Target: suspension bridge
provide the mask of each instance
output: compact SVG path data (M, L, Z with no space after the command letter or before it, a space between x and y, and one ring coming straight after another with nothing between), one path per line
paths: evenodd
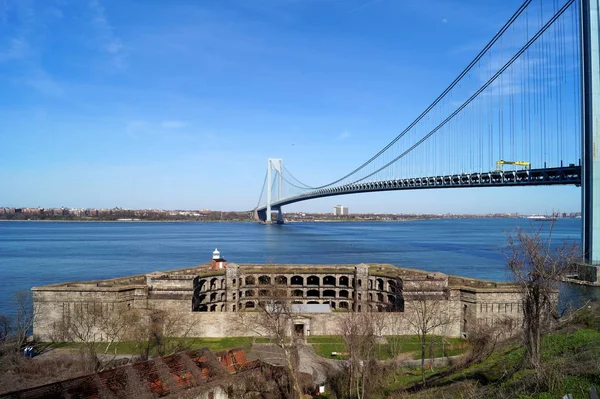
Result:
M420 115L383 148L352 170L335 180L321 184L308 184L297 178L285 167L282 159L269 158L262 190L255 211L256 218L268 223L272 223L272 212L277 211L277 222L283 222L282 207L297 202L324 197L378 191L456 188L549 185L576 185L582 187L583 249L587 263L600 263L600 160L597 153L600 142L600 0L526 0L460 74Z

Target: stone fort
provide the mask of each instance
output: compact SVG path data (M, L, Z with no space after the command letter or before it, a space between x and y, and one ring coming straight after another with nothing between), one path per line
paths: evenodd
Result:
M428 300L442 302L445 315L450 321L439 334L466 337L477 324L492 325L508 320L511 324L521 318L522 296L519 286L508 283L500 283L403 268L387 264L293 265L228 263L216 249L211 262L190 268L96 281L62 283L32 288L36 315L34 325L34 335L42 338L51 336L54 327L78 307L99 306L107 313L119 308L148 310L153 308L164 310L193 326L190 335L203 337L252 336L258 333L239 322L240 315L247 317L259 317L261 305L275 298L284 297L296 306L290 330L303 335L336 335L338 331L338 320L351 312L383 312L388 322L381 333L388 335L412 334L409 318L414 301Z

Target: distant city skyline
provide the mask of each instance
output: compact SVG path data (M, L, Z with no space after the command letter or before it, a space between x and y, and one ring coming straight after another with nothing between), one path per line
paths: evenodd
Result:
M0 140L0 206L93 208L249 210L255 206L262 185L267 157L278 157L301 180L315 185L331 181L362 163L397 135L453 80L521 4L520 0L481 2L473 0L378 1L350 0L189 2L185 1L132 3L113 0L49 1L27 2L7 0L0 7ZM341 201L355 213L529 213L576 212L580 210L580 188L568 186L404 191L353 195L299 203L284 208L284 212L328 212Z

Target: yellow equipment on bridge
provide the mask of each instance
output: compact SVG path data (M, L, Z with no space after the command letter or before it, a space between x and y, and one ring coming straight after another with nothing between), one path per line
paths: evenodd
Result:
M505 165L513 165L522 166L526 168L526 169L530 169L530 162L520 161L510 161L500 160L496 162L496 169L498 170L502 170L502 166Z

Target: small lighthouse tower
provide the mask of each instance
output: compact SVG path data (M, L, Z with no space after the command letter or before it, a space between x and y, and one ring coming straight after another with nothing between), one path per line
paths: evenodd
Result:
M224 258L221 257L221 253L216 248L213 252L212 259L212 268L215 270L222 269L226 266L227 262Z

